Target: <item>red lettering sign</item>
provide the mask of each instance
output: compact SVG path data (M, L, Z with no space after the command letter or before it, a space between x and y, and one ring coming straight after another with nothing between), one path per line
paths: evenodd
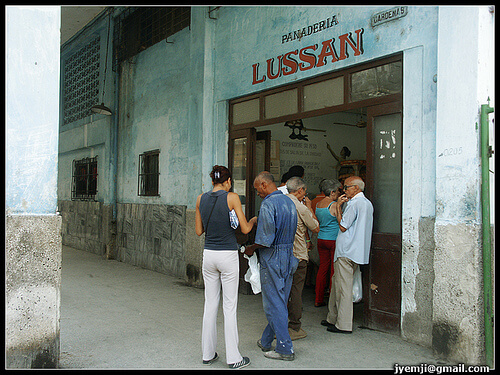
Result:
M297 49L278 56L266 60L267 66L266 73L259 77L259 68L260 64L256 63L252 65L253 71L253 76L252 85L264 82L267 78L274 79L284 76L295 74L298 70L303 71L322 66L349 58L349 49L354 52L354 56L358 56L364 54L362 36L365 29L361 28L353 32L357 35L355 42L351 32L339 36L337 43L335 37L322 42L322 47L317 57L315 53L318 48L317 44L308 46L298 50ZM321 23L317 26L322 27Z

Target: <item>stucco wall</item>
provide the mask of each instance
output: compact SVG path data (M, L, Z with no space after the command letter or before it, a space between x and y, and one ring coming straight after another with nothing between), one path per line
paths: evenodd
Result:
M435 229L436 249L434 257L435 280L433 287L433 346L437 353L459 361L477 364L484 362L483 302L480 187L479 116L480 105L486 103L489 87L479 87L482 61L478 61L478 56L482 55L477 41L485 36L480 31L484 26L491 31L493 14L490 14L490 23L485 22L484 15L489 13L487 7L441 7L439 13L436 142L436 224ZM466 44L468 53L464 55L461 51Z
M57 213L57 187L58 107L60 52L60 7L8 6L6 12L6 146L5 246L5 350L7 368L56 368L59 363L59 332L61 265L61 218Z

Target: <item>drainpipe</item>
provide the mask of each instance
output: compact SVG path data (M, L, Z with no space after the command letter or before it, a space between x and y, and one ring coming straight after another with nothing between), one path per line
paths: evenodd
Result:
M481 105L481 113L480 117L481 125L481 169L482 179L481 192L482 214L483 263L484 302L485 347L486 364L493 369L493 326L494 322L493 309L492 282L491 255L491 238L490 215L490 196L489 187L490 183L489 176L489 159L494 153L489 144L489 114L495 111L489 105L489 97L488 104Z
M110 150L111 154L110 159L110 166L111 182L110 191L112 211L111 230L111 239L107 254L108 259L116 259L117 255L116 239L117 233L117 175L118 153L118 133L119 111L119 88L120 80L119 68L117 71L113 72L114 88L114 102L112 120L111 129ZM114 7L111 7L108 11L114 14ZM110 65L114 66L114 57ZM113 22L113 36L115 26ZM112 50L114 50L114 42L112 45ZM114 56L114 52L110 55Z

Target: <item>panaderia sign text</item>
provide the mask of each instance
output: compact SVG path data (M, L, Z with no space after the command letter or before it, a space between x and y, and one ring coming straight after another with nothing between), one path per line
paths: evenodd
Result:
M299 71L304 71L346 59L350 57L350 52L355 56L363 55L363 35L364 29L361 28L354 31L354 35L350 32L324 41L320 45L316 44L306 46L300 49L296 49L275 57L270 58L266 60L266 69L260 70L260 63L253 64L253 77L252 84L258 84L263 82L267 79L275 79L282 76L286 76L294 74Z

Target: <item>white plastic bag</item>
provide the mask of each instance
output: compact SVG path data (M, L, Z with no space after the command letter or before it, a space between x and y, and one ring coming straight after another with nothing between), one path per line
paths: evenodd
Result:
M361 301L362 299L362 277L359 265L358 266L355 271L353 277L353 303L357 303Z
M245 281L250 283L254 294L257 294L261 292L260 273L260 265L257 258L257 255L254 253L250 258L244 253L244 258L248 259L249 267L244 277Z

